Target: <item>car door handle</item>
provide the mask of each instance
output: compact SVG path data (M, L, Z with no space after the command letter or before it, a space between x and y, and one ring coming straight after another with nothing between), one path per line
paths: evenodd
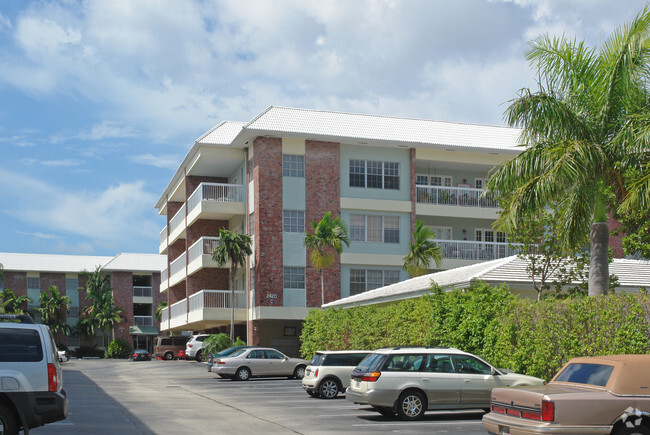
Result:
M428 382L429 380L429 378L422 378L423 383L424 382Z
M469 379L466 379L465 378L464 383L470 383L473 382Z

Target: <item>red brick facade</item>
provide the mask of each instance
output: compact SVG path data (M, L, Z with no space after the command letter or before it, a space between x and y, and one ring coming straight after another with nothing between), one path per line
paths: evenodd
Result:
M253 163L255 170L254 186L255 214L254 218L256 246L255 253L255 284L256 306L283 306L283 262L282 251L283 243L282 220L282 139L276 138L257 137L254 142ZM266 297L273 294L277 297ZM259 170L260 165L264 170Z
M305 216L306 230L309 230L310 222L321 220L326 212L331 212L333 217L340 217L340 143L312 141L307 140L305 144L305 181L306 211ZM306 268L306 306L311 307L319 307L321 303L321 272L313 268L309 260L309 255L307 251ZM339 256L333 267L324 271L323 275L324 281L324 299L326 303L340 298L341 278L341 269Z

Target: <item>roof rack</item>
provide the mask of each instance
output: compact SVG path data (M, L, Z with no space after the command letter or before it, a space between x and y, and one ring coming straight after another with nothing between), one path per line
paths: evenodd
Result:
M404 349L456 349L454 348L443 346L399 346L397 347L392 347L382 348L385 349L397 350Z
M4 320L13 321L17 323L35 324L35 322L31 316L27 314L0 314L0 320Z

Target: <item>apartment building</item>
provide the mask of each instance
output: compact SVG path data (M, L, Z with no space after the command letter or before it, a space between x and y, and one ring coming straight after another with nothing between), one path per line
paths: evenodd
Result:
M222 122L197 139L155 205L169 223L161 230L159 253L168 256L168 266L162 273L160 290L168 295L169 307L163 312L162 331L228 331L231 306L235 306L236 334L251 343L273 346L297 354L301 324L309 309L321 306L320 272L311 267L303 242L305 230L329 210L349 225L351 242L332 269L325 271L325 303L402 281L409 277L402 267L416 219L433 229L444 254L442 270L511 255L505 235L491 230L498 211L496 202L482 192L490 169L516 156L519 130L510 128L280 107L270 107L248 122ZM219 227L251 235L254 249L247 266L237 272L234 301L230 300L229 268L219 267L210 257L218 243Z
M84 272L94 272L98 266L110 276L115 305L123 309L125 321L116 325L113 332L115 338L121 338L132 344L134 348L153 350L153 339L159 332L159 324L153 316L159 301L166 299L160 292L160 271L166 267L166 257L155 254L142 254L122 253L115 256L95 256L0 253L0 262L3 266L4 279L0 276L0 287L13 291L18 296L28 296L31 301L27 307L30 311L39 306L39 295L55 285L61 294L70 297L71 305L67 313L67 323L72 328L79 320L80 310L89 305L84 290L87 280ZM74 335L64 336L60 334L57 338L57 344L63 344L73 349L81 345L96 345L101 348L107 347L107 336L99 335L91 340Z

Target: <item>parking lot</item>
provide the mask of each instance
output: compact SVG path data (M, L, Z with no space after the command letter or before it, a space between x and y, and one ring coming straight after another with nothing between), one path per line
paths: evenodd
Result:
M34 434L123 433L217 433L231 434L254 433L293 433L306 434L329 433L374 433L381 432L459 434L486 434L481 425L482 412L427 413L423 421L407 422L383 417L366 406L355 405L341 397L331 400L313 399L304 392L298 380L278 379L255 379L245 382L225 380L208 373L204 364L191 361L165 361L133 362L118 360L72 360L64 364L64 387L68 393L70 408L67 420L32 430Z

